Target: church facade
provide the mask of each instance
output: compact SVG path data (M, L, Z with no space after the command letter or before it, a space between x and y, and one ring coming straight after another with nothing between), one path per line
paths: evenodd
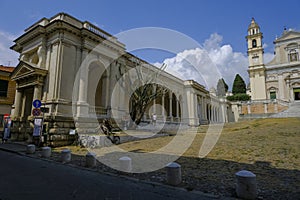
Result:
M273 42L275 46L274 57L270 62L266 63L264 61L264 50L262 41L263 37L263 33L261 32L260 27L252 17L250 25L248 27L248 33L246 37L247 43L247 50L249 66L248 71L250 82L247 93L251 96L251 101L238 103L237 106L239 110L240 118L245 119L268 117L276 117L281 116L280 113L286 112L283 116L296 116L296 113L288 114L293 107L298 107L300 87L300 62L299 58L300 38L300 32L289 30L284 30L283 34Z
M34 106L32 102L37 99L41 101L43 110L42 114L45 126L44 130L49 136L50 141L69 141L73 139L69 134L70 130L76 129L78 133L92 133L98 125L98 120L113 117L116 122L124 120L130 120L130 114L133 109L130 103L130 96L116 85L124 85L117 77L122 76L139 65L144 74L151 72L156 72L158 68L127 52L124 44L119 42L117 38L86 21L83 22L65 13L60 13L50 18L44 18L26 29L24 34L15 40L15 44L11 48L20 54L19 62L11 77L16 83L16 92L12 115L14 122L13 132L17 137L26 139L32 135ZM167 90L153 101L148 107L144 115L144 120L149 120L152 113L156 113L158 122L182 123L192 126L197 126L201 124L226 122L231 119L231 104L225 100L221 100L211 95L203 86L192 80L182 80L164 71L158 77L162 86L167 82Z
M263 55L264 51L262 42L263 34L261 33L259 25L258 25L253 18L248 28L248 33L247 38L249 66L248 70L250 79L250 88L251 98L253 101L266 100L276 100L286 102L292 102L300 100L300 62L299 58L300 42L300 33L292 30L284 30L283 34L274 41L275 49L274 53L275 55L273 59L268 63L264 64Z

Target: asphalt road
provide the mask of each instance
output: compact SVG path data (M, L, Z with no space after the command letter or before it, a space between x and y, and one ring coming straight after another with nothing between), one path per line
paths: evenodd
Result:
M77 168L52 162L27 157L8 152L0 151L0 170L1 174L0 181L0 200L48 200L52 199L59 200L59 199L66 200L70 199L74 200L78 199L83 200L97 199L98 200L128 200L153 199L158 200L162 199L166 200L177 199L212 199L198 194L162 186L144 183L115 176L106 175L91 171Z

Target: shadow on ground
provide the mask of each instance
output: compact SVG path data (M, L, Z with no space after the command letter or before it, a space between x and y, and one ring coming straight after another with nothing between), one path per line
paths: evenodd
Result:
M249 170L256 174L257 178L258 194L258 199L298 199L300 195L300 170L290 170L274 168L267 162L261 161L257 161L253 164L247 164L224 160L217 160L202 158L181 157L176 161L182 166L182 183L178 187L186 188L188 191L196 190L220 196L235 197L235 173L241 170ZM121 174L143 180L164 183L166 183L166 174L165 169L162 169L146 173L123 173L109 167L99 162L94 169L100 172L106 172L118 174ZM72 160L69 164L85 167L85 155L72 154ZM114 152L101 157L98 159L101 160L110 159L117 163L120 157L124 156L124 153ZM60 153L54 151L50 159L60 162ZM155 155L164 160L173 160L172 156L168 155ZM133 168L135 167L133 159Z

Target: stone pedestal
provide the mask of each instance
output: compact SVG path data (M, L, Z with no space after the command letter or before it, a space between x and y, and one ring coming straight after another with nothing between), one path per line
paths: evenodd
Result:
M250 199L248 200L256 199L257 194L256 175L249 171L243 170L241 171L240 171L235 174L236 176L236 192L238 197L244 199Z
M27 145L26 152L27 154L31 154L35 153L36 147L35 149L35 145L31 144L29 145Z
M166 180L168 184L172 185L176 185L180 184L182 180L181 173L181 165L177 164L179 163L173 162L171 163L169 163L166 167L167 180Z
M69 149L65 149L61 151L61 161L64 163L70 162L71 160L71 151Z
M89 167L95 167L96 165L96 155L97 154L93 153L88 152L86 155L86 166Z
M126 172L131 172L132 168L132 162L131 158L130 158L126 156L122 157L119 159L120 166L120 170Z
M51 148L49 147L42 147L41 157L42 156L44 158L49 158L51 155Z

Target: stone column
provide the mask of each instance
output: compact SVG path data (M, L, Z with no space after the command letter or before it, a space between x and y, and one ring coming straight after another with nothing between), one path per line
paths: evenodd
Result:
M88 67L84 67L86 66L84 64L80 69L79 87L78 97L77 108L77 117L84 116L86 116L88 113L87 94L88 86Z
M198 125L199 120L197 120L198 118L198 103L197 94L194 94L193 98L194 96L194 118L193 116L194 120L195 125Z
M162 99L162 111L161 116L162 114L163 121L165 121L165 111L164 113L165 107L165 95L163 92Z
M265 114L268 113L268 102L264 102L263 105L264 103L264 112Z
M15 109L14 107L14 111L13 115L17 117L20 117L21 112L20 114L22 103L22 91L19 89L17 89L15 96L15 100L14 105Z
M212 121L215 122L215 109L213 105L212 110Z
M34 87L34 89L33 100L37 99L41 100L41 96L42 88L41 90L42 86L38 84L37 83Z
M170 90L169 95L169 116L171 122L172 120L172 93Z
M203 119L207 118L205 116L205 107L204 98L205 97L201 96L201 101L202 109L201 113L202 115L202 119Z
M156 113L156 99L154 99L153 102L153 113L157 114ZM153 93L156 93L156 86L154 86L153 89Z
M251 114L251 103L249 102L248 101L247 106L248 114Z
M274 112L277 113L278 113L278 103L276 102L274 102Z
M33 100L33 101L36 100L36 99L41 100L42 88L42 86L38 84L37 83L34 87ZM34 106L32 106L32 108L33 110Z
M206 100L204 96L203 99L203 109L204 119L207 120L208 120L207 117L207 109Z
M176 118L180 119L179 118L179 101L180 100L176 99Z

